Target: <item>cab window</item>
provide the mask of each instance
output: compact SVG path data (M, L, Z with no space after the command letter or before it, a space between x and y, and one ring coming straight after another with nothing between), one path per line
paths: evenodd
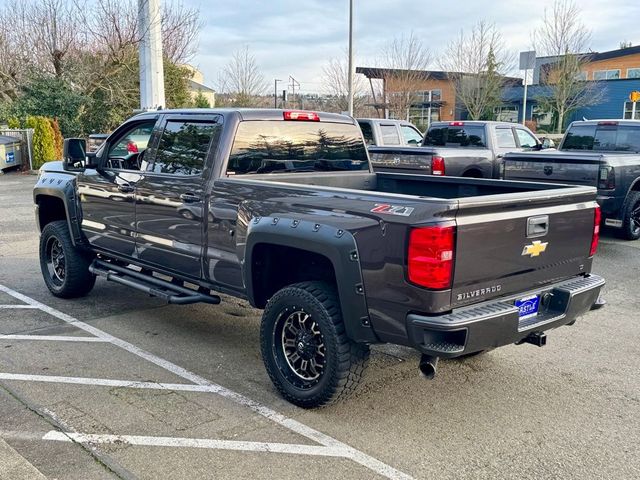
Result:
M511 127L506 127L502 128L498 127L496 130L496 136L497 144L498 148L515 148L516 146L515 139Z
M382 138L383 145L399 145L401 144L397 129L395 124L391 125L380 125L380 129Z
M520 147L525 148L532 148L537 147L538 143L535 137L525 130L518 128L516 131L520 145Z
M415 146L419 145L422 141L422 136L418 130L411 126L407 125L402 125L401 130L407 144Z
M375 145L375 142L373 134L372 127L371 123L367 122L359 122L360 127L362 131L365 142L368 145Z
M166 124L162 134L153 164L149 170L155 173L171 174L185 176L200 175L204 168L206 157L213 139L217 139L221 129L221 125L214 122L182 121L175 121L169 120Z
M139 170L151 137L156 122L155 119L147 122L137 123L128 130L122 133L109 147L107 158L107 167L112 169L135 170Z

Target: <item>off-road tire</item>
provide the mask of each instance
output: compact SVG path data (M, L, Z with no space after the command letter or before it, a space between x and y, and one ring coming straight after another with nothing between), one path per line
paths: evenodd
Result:
M62 298L75 298L84 296L91 291L95 283L96 277L88 270L92 259L91 255L76 248L72 242L66 220L52 222L46 225L41 233L39 250L41 271L46 285L49 290L54 296ZM50 263L51 251L55 244L56 250L63 252L63 266L64 274L61 278L56 276Z
M310 281L290 285L280 290L269 300L262 317L260 334L262 356L267 371L275 387L287 401L304 408L313 408L327 405L346 398L355 390L363 375L368 362L370 351L368 345L354 342L347 337L336 290L334 286L324 282ZM283 331L283 323L298 311L308 314L319 330L324 348L324 367L318 379L311 381L299 379L285 357L283 342L279 333Z
M628 195L623 208L622 228L618 232L620 237L627 240L636 240L640 238L640 225L635 222L640 222L640 192L636 191L632 191Z

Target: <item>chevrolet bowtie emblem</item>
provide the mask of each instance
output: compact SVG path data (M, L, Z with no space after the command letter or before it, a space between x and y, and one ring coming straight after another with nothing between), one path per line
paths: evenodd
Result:
M537 257L547 249L548 242L542 242L538 240L533 241L531 245L525 245L522 252L522 256L528 255L532 257Z

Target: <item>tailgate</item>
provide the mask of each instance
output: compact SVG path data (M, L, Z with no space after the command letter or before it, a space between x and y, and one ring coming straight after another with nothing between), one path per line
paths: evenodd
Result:
M515 180L535 180L553 183L562 183L597 187L599 177L600 167L603 162L601 154L579 154L558 152L554 153L543 152L538 154L509 154L504 157L504 178Z
M520 199L505 199L506 195L461 199L457 219L457 233L452 301L453 306L465 305L508 294L528 291L549 283L562 280L590 271L592 261L589 256L594 227L595 189L580 187L568 187L561 189L510 195Z
M369 153L372 165L376 170L380 170L389 168L394 169L418 170L421 174L431 174L431 168L432 150L424 147L391 147L373 146L368 148Z

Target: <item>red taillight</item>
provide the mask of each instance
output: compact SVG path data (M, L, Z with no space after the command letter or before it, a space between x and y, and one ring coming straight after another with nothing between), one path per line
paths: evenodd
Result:
M618 125L618 122L616 121L601 121L597 123L599 124L597 125L602 126L607 126L607 125L611 126Z
M311 121L320 121L320 118L318 114L314 112L298 111L284 111L283 114L284 120L288 120Z
M137 146L135 142L131 141L130 140L127 144L126 148L128 153L131 154L135 153L139 153L138 147Z
M408 250L408 276L410 282L431 289L445 289L451 287L453 266L455 227L430 226L411 229Z
M593 256L597 251L599 240L600 231L601 215L601 210L599 206L596 206L594 213L594 223L593 234L591 243L590 252L589 256Z
M449 122L449 126L464 126L464 122L460 121L452 121L454 122Z
M444 158L442 157L437 156L433 156L431 162L431 171L432 175L444 176L445 174L445 165Z

